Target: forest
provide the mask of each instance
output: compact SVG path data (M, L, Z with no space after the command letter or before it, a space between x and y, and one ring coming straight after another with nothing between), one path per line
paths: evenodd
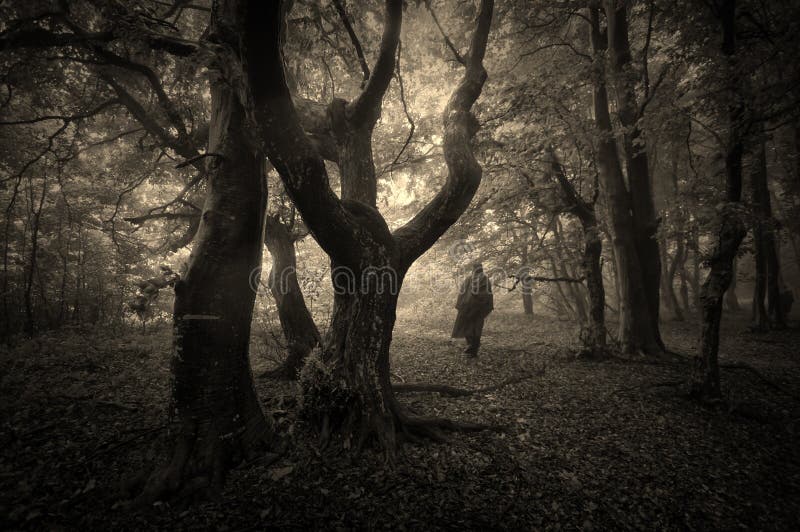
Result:
M272 529L313 530L800 529L800 325L794 301L800 278L800 4L786 0L15 0L0 3L0 197L2 240L0 327L0 527L9 530Z

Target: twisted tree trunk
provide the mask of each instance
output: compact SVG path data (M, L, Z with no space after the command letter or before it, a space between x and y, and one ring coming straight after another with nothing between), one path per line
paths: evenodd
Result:
M287 345L287 358L279 367L267 372L264 376L289 380L296 379L306 357L312 349L320 344L320 333L306 305L297 277L297 264L293 238L283 223L277 217L267 216L265 230L265 242L272 259L272 270L270 271L268 285L275 300L282 331Z
M593 204L586 201L580 196L574 186L568 179L554 149L550 147L548 151L551 161L550 172L559 185L565 208L579 219L583 230L584 244L581 266L586 282L589 302L587 336L587 354L598 356L605 354L606 344L605 309L605 292L600 259L602 255L602 240Z
M378 60L361 94L351 102L334 101L330 108L343 182L343 201L332 192L320 153L303 132L283 74L279 34L285 18L281 5L250 1L245 35L259 44L248 58L248 78L253 91L256 117L270 158L315 239L331 258L335 299L329 332L323 343L325 372L308 371L309 381L300 381L311 404L319 398L313 411L327 429L337 428L344 441L359 447L373 435L391 458L399 433L411 439L421 436L438 437L440 428L484 428L410 416L394 398L389 379L389 350L399 288L409 266L449 228L467 207L480 182L481 172L469 144L478 126L470 108L479 95L487 75L482 65L493 7L492 0L483 0L466 65L466 74L450 100L444 114L444 153L449 172L445 186L417 216L392 234L374 204L373 184L364 177L374 180L374 166L371 160L371 138L366 137L380 114L381 101L391 78L399 35L403 1L387 0L385 25Z
M717 242L709 261L711 269L702 287L700 297L701 302L702 330L699 352L694 361L690 381L690 394L699 399L715 399L721 396L718 362L719 338L723 298L731 283L734 273L734 261L740 244L746 234L746 228L741 218L742 164L745 125L743 119L745 104L740 91L736 60L736 36L735 32L736 0L724 0L720 6L720 18L722 30L722 52L729 72L728 105L729 134L725 157L726 177L726 202L719 211L720 225Z

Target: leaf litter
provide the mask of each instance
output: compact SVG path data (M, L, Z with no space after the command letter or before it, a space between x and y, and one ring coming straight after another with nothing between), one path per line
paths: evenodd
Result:
M800 446L796 445L800 416L800 369L795 346L800 345L800 332L797 328L760 335L747 334L745 319L736 316L723 324L722 363L745 364L755 372L722 367L725 404L704 407L686 399L679 386L661 385L684 380L687 366L640 359L593 362L576 358L578 333L573 325L548 318L496 313L488 321L479 358L464 359L459 345L447 337L449 323L400 321L392 344L392 369L395 382L444 384L467 389L484 388L526 373L532 377L485 393L454 398L434 393L402 393L399 400L423 414L502 426L504 430L453 435L448 442L404 445L393 468L386 465L383 454L369 449L356 458L337 441L320 450L317 432L295 417L294 384L264 380L256 382L267 411L279 415L277 426L288 441L278 462L257 461L239 466L231 474L221 498L187 508L165 502L136 514L119 504L126 480L146 470L164 449L169 376L170 328L151 328L149 332L70 329L54 332L0 351L3 420L0 435L0 524L6 529L70 529L213 528L231 530L271 528L316 529L663 529L800 529ZM692 354L698 330L691 322L666 322L662 329L669 348L685 355ZM255 358L255 375L273 362Z

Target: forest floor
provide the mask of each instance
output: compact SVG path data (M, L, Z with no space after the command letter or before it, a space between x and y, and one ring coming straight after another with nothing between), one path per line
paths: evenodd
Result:
M795 322L790 330L757 335L746 332L745 315L730 317L723 326L722 363L748 364L721 371L728 403L711 408L690 402L677 384L685 380L686 365L615 359L597 363L576 358L577 336L573 325L552 319L496 312L488 319L481 356L471 361L462 357L461 346L448 339L450 323L433 319L423 324L401 319L392 345L394 379L478 388L530 373L531 378L492 392L454 399L433 394L403 394L400 400L424 413L506 426L505 431L456 434L448 442L405 446L394 468L387 468L382 454L368 450L356 459L334 442L320 453L317 435L289 411L279 426L290 429L288 450L276 463L246 463L232 472L221 499L186 508L163 503L135 514L118 503L120 482L153 462L154 441L164 438L170 338L167 325L147 331L61 330L0 351L0 529L129 529L156 528L240 530L257 529L595 529L800 529L800 329ZM296 385L258 379L258 389L268 411L275 413L292 404ZM695 322L663 324L664 338L673 352L692 354L698 334ZM266 357L255 354L254 369L256 375L269 367Z

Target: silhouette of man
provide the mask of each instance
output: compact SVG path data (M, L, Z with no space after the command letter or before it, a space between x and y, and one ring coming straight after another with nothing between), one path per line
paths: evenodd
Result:
M477 262L472 265L472 273L462 283L455 307L458 311L452 334L452 338L465 338L467 342L467 348L463 352L470 357L477 356L480 344L480 340L485 319L493 309L493 298L490 281L483 271L482 265Z

